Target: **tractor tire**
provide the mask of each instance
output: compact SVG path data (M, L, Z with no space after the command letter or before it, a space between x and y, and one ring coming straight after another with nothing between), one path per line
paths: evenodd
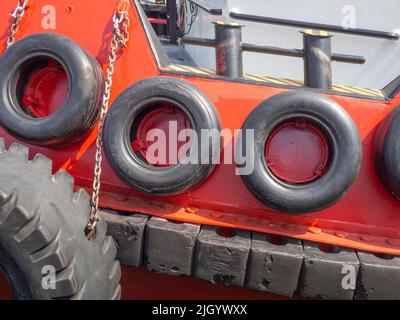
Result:
M85 236L85 226L87 225L90 208L89 195L82 189L74 192L74 180L68 173L61 170L52 176L52 161L38 153L32 160L28 160L28 148L22 145L13 143L7 151L0 137L0 266L5 272L16 299L63 299L70 300L120 299L120 264L115 259L117 250L112 238L106 235L106 222L101 220L94 238L90 242Z

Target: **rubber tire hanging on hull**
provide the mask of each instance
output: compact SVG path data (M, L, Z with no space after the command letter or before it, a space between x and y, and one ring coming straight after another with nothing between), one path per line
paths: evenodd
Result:
M357 178L361 166L362 148L360 139L357 129L349 115L344 111L342 107L330 99L320 94L305 91L303 92L287 92L271 97L260 104L247 118L242 128L244 133L249 129L253 129L255 137L254 151L247 154L244 166L248 166L248 161L254 162L254 170L248 175L242 175L242 179L248 188L258 199L271 208L287 213L304 213L318 211L331 206L344 196ZM276 127L280 124L295 118L300 118L310 122L324 133L330 145L330 163L329 168L323 176L311 183L293 185L286 183L274 176L267 166L264 153L267 139ZM246 139L241 139L239 149L246 150Z
M202 158L196 163L181 163L168 167L158 168L149 164L138 156L132 149L130 142L130 136L131 128L143 113L159 102L172 101L175 107L185 114L190 121L192 128L199 138L198 146L201 146L201 129L215 129L220 132L219 118L215 109L207 97L191 84L183 80L171 77L154 77L139 82L129 87L116 99L107 115L105 126L105 153L117 175L127 184L144 193L155 195L170 195L182 193L204 180L213 170L220 156L220 148L213 148L211 140L205 143L209 149L207 160L203 158L200 149L198 153Z
M379 127L375 137L374 154L377 171L382 181L386 187L394 196L400 200L400 107L397 107L389 114Z
M119 283L121 274L119 262L115 260L117 250L112 238L106 235L106 223L103 219L98 226L95 240L87 241L84 232L90 210L88 193L81 189L73 193L74 182L72 177L64 171L59 171L52 176L52 161L38 153L30 162L28 158L28 148L19 144L12 144L7 151L4 147L4 141L0 138L0 267L4 270L12 288L15 299L120 299L120 287ZM53 280L51 271L56 271ZM47 289L43 284L50 285Z
M0 122L11 134L23 140L33 144L47 146L61 146L73 143L83 138L94 127L99 115L103 86L103 77L102 70L98 62L73 41L65 36L51 33L38 33L27 37L17 42L4 53L0 60ZM56 60L62 66L68 77L68 94L60 108L54 113L46 117L40 118L34 118L23 111L21 100L21 89L17 89L17 84L29 80L22 77L37 67L39 61L48 59Z

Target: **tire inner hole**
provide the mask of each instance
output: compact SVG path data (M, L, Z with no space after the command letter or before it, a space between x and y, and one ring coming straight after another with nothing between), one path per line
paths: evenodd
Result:
M23 112L33 118L44 118L53 114L59 110L64 103L69 92L69 85L67 73L59 62L53 59L46 57L38 57L29 60L22 64L16 74L16 97L18 105Z
M139 115L134 119L130 132L130 141L132 150L136 156L147 164L160 168L171 167L181 163L188 153L190 149L191 143L190 133L192 126L190 119L185 112L183 112L180 106L171 101L161 101L150 102Z

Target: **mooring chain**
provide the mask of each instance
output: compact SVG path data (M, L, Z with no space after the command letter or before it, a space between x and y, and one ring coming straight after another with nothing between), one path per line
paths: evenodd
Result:
M13 22L10 27L10 34L6 42L6 49L7 49L12 45L14 44L15 40L15 36L18 30L20 24L24 15L25 11L28 6L28 0L18 0L18 2L17 6L14 11L10 14L13 19Z
M112 84L112 79L114 72L114 64L116 60L116 54L119 48L125 47L129 39L128 26L129 28L129 18L127 8L123 10L117 10L113 18L113 36L110 44L109 63L107 69L107 76L105 80L105 88L103 97L96 144L96 150L94 174L92 199L91 200L91 207L90 220L86 228L86 235L89 240L92 238L95 232L96 226L100 220L99 209L99 203L100 181L102 171L101 167L102 161L103 135L104 125L105 119L109 105L110 96L110 92Z

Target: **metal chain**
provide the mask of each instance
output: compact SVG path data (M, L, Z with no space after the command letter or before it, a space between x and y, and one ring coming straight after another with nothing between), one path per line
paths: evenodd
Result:
M114 72L114 64L116 60L116 56L117 50L121 47L126 47L129 37L128 26L129 28L129 19L127 11L118 11L114 14L113 21L114 25L113 30L113 36L110 44L109 63L107 69L107 76L105 80L105 87L98 129L98 135L96 143L96 150L94 174L92 199L91 200L91 207L90 220L86 228L86 235L89 240L92 238L95 232L96 226L100 220L99 209L100 178L102 171L101 166L102 160L103 132L105 119L109 105L110 96L110 92L112 84L112 79Z
M18 4L13 13L10 14L13 19L13 23L10 27L10 35L7 40L6 45L6 49L7 49L12 45L14 44L15 40L15 36L17 32L23 16L27 7L28 7L28 0L18 0Z

